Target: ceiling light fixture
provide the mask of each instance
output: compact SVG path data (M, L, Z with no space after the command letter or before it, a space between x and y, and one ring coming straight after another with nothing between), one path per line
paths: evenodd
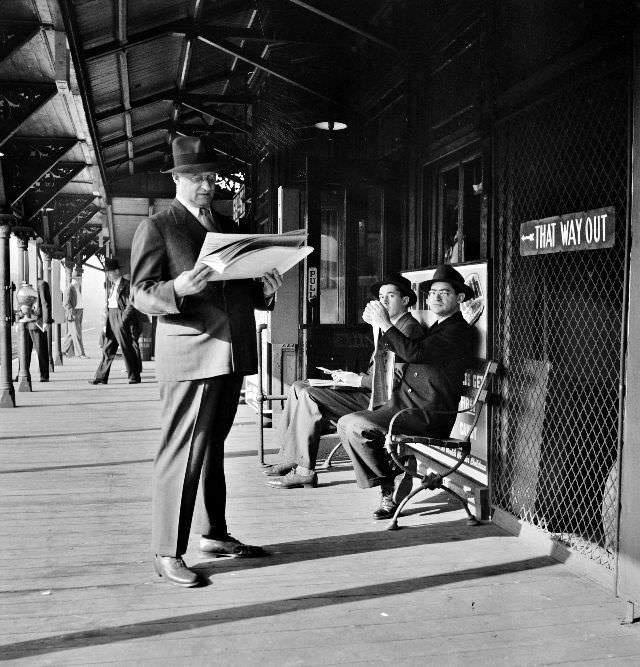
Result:
M319 129L331 131L336 131L343 130L347 128L347 124L343 122L339 121L329 120L331 121L321 121L314 124L315 127Z

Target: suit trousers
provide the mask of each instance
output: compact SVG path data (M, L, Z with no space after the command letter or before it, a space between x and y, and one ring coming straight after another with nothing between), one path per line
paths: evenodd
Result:
M372 411L367 410L343 416L338 422L338 432L340 439L352 462L358 488L367 488L391 482L398 470L394 471L392 459L383 446L390 421L400 408L384 405ZM394 423L394 432L415 435L424 435L428 427L427 421L421 417L402 415Z
M226 487L224 471L224 443L233 423L238 404L243 377L238 373L203 379L159 382L163 423L160 447L154 462L152 488L152 551L158 555L179 557L186 553L199 484L201 491L198 519L194 526L202 535L216 536L226 534Z
M281 445L279 457L281 463L300 466L311 469L315 467L319 444L319 439L322 434L330 431L330 420L336 420L346 414L366 408L369 402L370 391L356 388L335 389L310 386L308 381L295 381L291 386L279 426L279 441Z
M47 334L43 331L34 322L27 325L29 335L26 339L27 347L27 358L30 362L33 349L35 349L37 355L40 375L40 379L49 379L49 352Z
M74 321L67 321L67 333L61 344L62 352L70 356L85 356L82 338L82 330L83 308L76 308L73 313ZM71 353L73 349L73 354Z
M96 373L95 378L104 382L108 380L111 365L119 346L121 347L129 379L134 380L140 380L140 358L132 337L130 326L123 323L121 311L117 308L109 308L108 313L106 330L102 350L103 356Z

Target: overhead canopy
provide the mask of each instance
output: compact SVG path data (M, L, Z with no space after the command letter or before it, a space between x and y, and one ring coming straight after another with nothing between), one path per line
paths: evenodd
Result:
M0 151L5 154L5 211L8 203L24 224L65 255L81 260L100 250L105 239L113 235L113 225L104 214L113 197L133 190L143 174L153 173L170 164L170 140L180 134L206 135L214 150L227 158L230 173L247 171L247 165L261 158L269 150L288 147L311 133L318 133L315 122L338 120L357 123L357 106L353 102L353 65L362 55L362 45L390 60L402 57L402 51L394 42L392 23L384 19L391 3L374 0L158 0L2 0L0 18L4 39L0 41Z

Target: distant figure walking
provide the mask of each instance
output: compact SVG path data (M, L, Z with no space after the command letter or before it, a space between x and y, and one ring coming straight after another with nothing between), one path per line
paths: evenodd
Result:
M75 356L84 359L88 358L85 354L82 337L83 302L82 298L81 275L75 271L72 274L72 279L65 290L63 298L63 305L65 313L65 318L67 322L67 334L63 340L61 345L63 354L68 357Z
M111 365L119 346L123 354L130 384L140 383L141 364L138 344L139 330L138 315L130 299L130 282L122 276L119 263L117 259L106 258L105 263L105 270L107 277L111 284L106 306L106 315L103 333L102 358L94 379L89 380L89 384L107 384Z

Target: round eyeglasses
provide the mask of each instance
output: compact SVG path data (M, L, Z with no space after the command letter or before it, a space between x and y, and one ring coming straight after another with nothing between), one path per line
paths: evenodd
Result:
M195 184L200 184L205 181L211 186L215 185L217 178L217 174L211 174L207 175L199 174L194 174L188 176L191 182Z

